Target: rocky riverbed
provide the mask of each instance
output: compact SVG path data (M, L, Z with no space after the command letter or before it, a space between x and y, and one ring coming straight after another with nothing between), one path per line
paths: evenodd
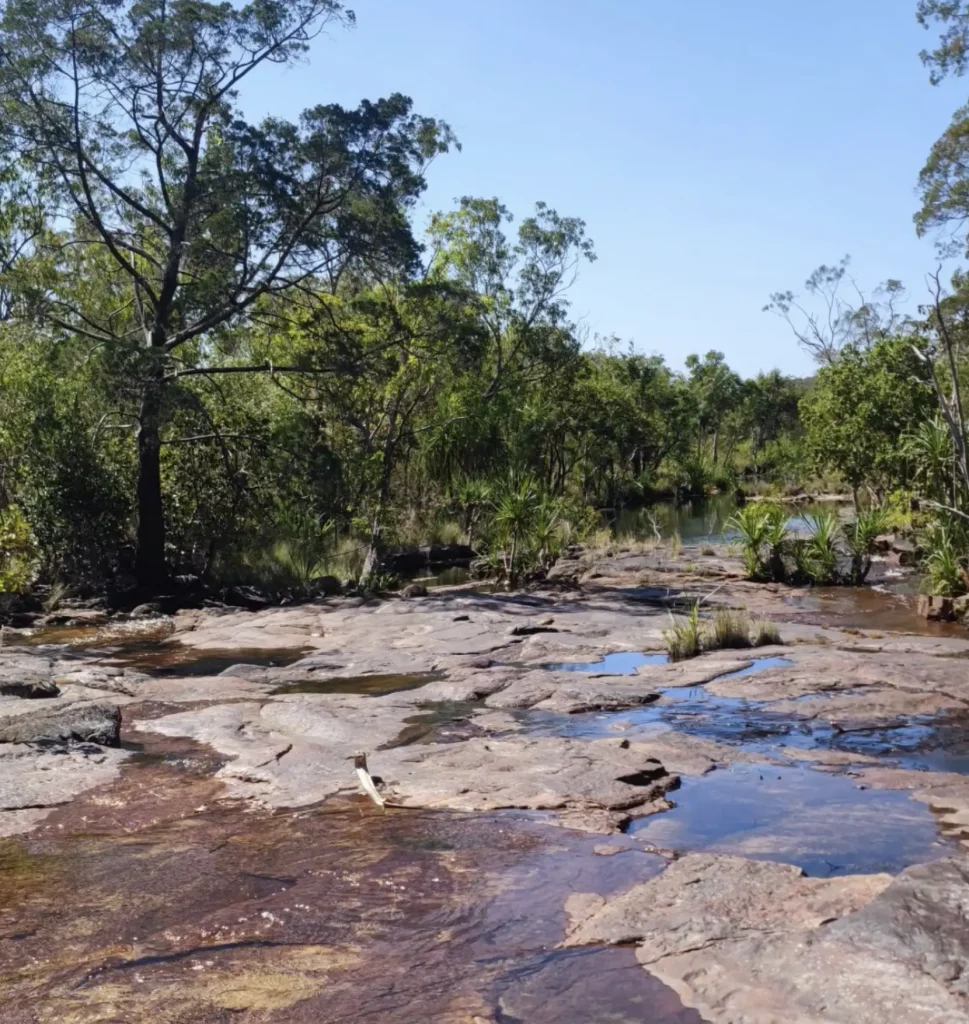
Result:
M969 634L957 626L922 624L903 603L880 591L824 593L747 585L726 550L709 553L635 552L559 563L546 591L505 595L444 588L425 598L365 602L355 597L253 613L213 608L164 620L4 637L0 667L0 1017L5 1022L171 1021L648 1021L657 1024L864 1024L969 1022ZM667 663L662 642L671 610L698 596L776 620L783 645ZM360 792L353 757L364 752L385 806L380 809Z

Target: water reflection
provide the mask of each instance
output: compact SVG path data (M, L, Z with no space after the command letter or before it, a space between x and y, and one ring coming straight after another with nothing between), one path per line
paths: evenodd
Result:
M727 525L739 506L733 496L722 495L679 505L671 503L659 503L648 508L624 508L610 515L609 525L619 540L640 541L654 539L668 540L676 534L684 546L712 545L738 542L739 534ZM808 505L791 506L787 527L792 534L806 535L810 533L810 526L805 517L833 510L833 505L812 504Z
M804 769L761 765L739 765L727 770L718 770L700 779L683 779L673 810L635 824L630 832L658 847L730 854L798 865L810 875L825 877L857 873L899 872L909 866L953 854L956 845L939 839L937 824L928 806L912 800L907 793L859 789L851 778Z

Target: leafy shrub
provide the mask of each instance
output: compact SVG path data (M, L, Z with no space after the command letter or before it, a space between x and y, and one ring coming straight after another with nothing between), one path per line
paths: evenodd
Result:
M0 513L0 594L12 594L21 593L32 580L36 564L37 550L29 525L18 507L10 506Z

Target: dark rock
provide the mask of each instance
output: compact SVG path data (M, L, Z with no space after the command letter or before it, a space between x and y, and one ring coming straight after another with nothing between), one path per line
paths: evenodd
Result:
M886 534L875 537L874 546L877 551L882 554L886 554L892 551L895 540L895 536Z
M43 623L45 627L68 626L73 627L96 626L105 624L108 620L108 615L102 610L92 609L63 608L49 614L44 618Z
M381 560L380 567L382 572L406 577L433 568L437 570L452 567L468 568L477 555L469 545L433 545L421 547L410 547L386 554Z
M160 605L154 601L136 606L130 613L130 619L137 619L157 617L162 614Z
M552 626L542 625L520 625L514 627L509 631L509 635L514 636L530 636L545 633L557 633L561 631L557 628Z
M60 690L54 681L49 679L42 679L20 681L0 679L0 695L17 697L25 699L50 699L60 696Z
M476 557L476 552L468 545L454 544L450 545L433 545L421 551L426 551L428 564L435 567L466 566Z
M269 597L252 587L237 586L227 589L223 596L223 601L227 605L253 611L262 610L271 604Z
M330 575L325 575L312 580L309 585L309 589L314 595L327 597L339 595L342 591L343 587L339 579Z
M421 584L411 584L403 590L402 595L405 598L411 598L426 597L428 593L427 588Z
M47 709L0 718L0 743L62 743L71 741L117 747L120 743L121 711L116 705L98 703L79 702Z
M578 582L583 570L582 562L577 559L559 559L547 574L547 581L574 585Z
M14 612L9 617L8 623L12 628L19 629L24 629L34 627L43 619L43 614L36 612Z
M453 621L457 622L461 622L470 621L470 616L465 614L466 615L459 615L454 617Z
M428 567L427 550L413 547L387 554L381 561L380 570L384 573L402 576L413 575Z
M954 621L956 616L953 598L924 595L919 595L917 602L917 615L930 621Z
M909 542L895 539L892 545L892 550L898 559L899 565L904 566L914 566L918 560L918 554L915 545Z

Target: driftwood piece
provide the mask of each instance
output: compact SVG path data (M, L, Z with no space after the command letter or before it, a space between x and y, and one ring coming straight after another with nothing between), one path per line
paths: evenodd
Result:
M356 773L363 789L376 805L382 808L385 806L385 802L379 793L368 770L367 761L367 756L365 752L359 752L354 755L353 761Z

